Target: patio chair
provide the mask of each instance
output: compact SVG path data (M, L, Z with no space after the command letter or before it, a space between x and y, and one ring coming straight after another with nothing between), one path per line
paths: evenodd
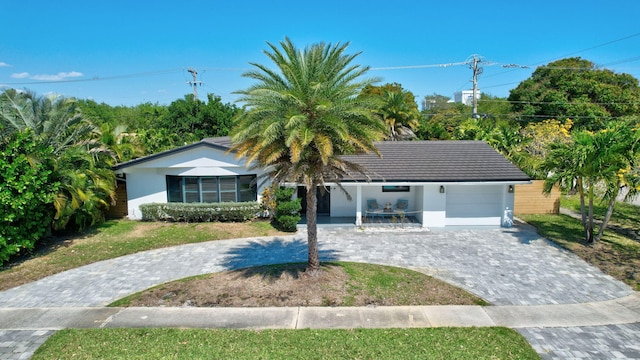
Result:
M372 220L374 220L377 213L382 213L383 209L378 203L377 200L373 199L369 199L368 201L367 199L367 208L366 213L370 215Z
M408 205L409 201L405 199L398 199L394 209L395 212L399 212L403 213L407 211L408 209Z

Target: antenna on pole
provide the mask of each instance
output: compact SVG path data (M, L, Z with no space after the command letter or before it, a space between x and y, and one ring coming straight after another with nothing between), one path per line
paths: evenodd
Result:
M197 78L198 73L196 69L189 68L187 71L192 74L193 80L194 81L187 81L187 85L188 84L193 87L193 92L194 100L197 101L198 99L197 87L202 85L202 81L198 81Z

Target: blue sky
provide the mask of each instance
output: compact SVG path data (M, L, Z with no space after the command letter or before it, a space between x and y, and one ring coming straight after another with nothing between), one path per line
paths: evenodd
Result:
M54 93L118 105L133 105L145 102L167 104L190 93L188 67L196 69L203 84L199 91L201 98L207 93L219 94L226 103L235 101L234 91L250 86L251 81L240 76L254 62L271 65L263 53L267 42L277 43L288 35L299 48L318 42L350 42L348 53L362 52L355 63L373 67L369 75L382 78L382 83L397 82L420 98L435 93L450 96L456 91L471 88L471 70L465 65L384 70L377 68L463 63L473 54L480 54L487 63L478 83L481 91L502 97L530 75L535 66L568 56L580 56L606 68L640 77L640 29L637 18L640 13L640 2L632 0L620 1L571 0L541 1L376 1L302 1L237 0L229 1L53 1L43 2L0 0L0 22L4 30L0 43L0 86L29 89L41 94ZM505 64L529 66L523 69L504 69Z

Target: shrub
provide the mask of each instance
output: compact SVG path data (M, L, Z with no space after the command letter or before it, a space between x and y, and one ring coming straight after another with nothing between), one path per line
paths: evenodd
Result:
M29 131L17 132L4 142L0 144L0 266L13 255L18 253L23 249L32 249L37 241L48 231L54 215L53 201L59 185L52 180L52 175L54 166L52 160L52 150L34 141Z
M256 217L260 210L260 205L257 201L249 202L197 203L153 203L140 205L143 221L151 221L168 220L190 222L212 222L217 221L240 222L251 220Z
M297 223L300 221L301 199L291 199L296 188L290 188L280 187L275 192L275 212L273 222L272 221L274 227L281 231L294 232L297 230Z

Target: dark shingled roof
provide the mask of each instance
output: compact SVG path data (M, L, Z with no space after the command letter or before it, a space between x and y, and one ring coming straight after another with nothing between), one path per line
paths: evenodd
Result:
M343 156L347 160L362 165L368 169L367 173L373 181L400 182L469 182L492 181L530 181L529 177L486 143L481 141L387 141L375 143L382 157L373 154ZM362 174L355 174L353 179L344 179L343 181L366 180Z
M372 181L401 182L461 182L504 181L530 181L529 177L483 141L385 141L376 143L382 157L373 154L351 155L342 158L363 166L368 169L367 173ZM206 146L226 151L232 146L229 136L223 137L207 138L197 143L187 145L159 153L136 159L116 165L114 169L120 169L168 155L188 150L197 146ZM361 174L354 174L352 178L346 178L342 181L363 181L368 180Z
M232 144L231 140L229 136L226 136L222 137L218 137L206 138L201 141L205 142L223 147L227 149L231 148Z

